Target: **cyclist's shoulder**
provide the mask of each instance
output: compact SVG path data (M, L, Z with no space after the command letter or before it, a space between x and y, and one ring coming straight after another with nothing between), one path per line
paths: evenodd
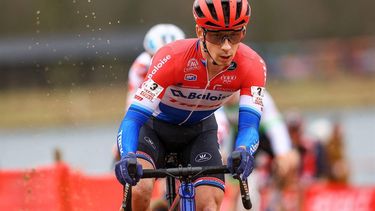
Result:
M259 54L253 49L249 46L243 43L241 43L237 51L237 55L236 56L243 62L258 62L261 60L263 60Z
M263 75L266 70L266 65L263 59L258 53L248 46L244 44L241 43L237 51L236 55L234 59L237 65L237 69L240 69L239 73L246 75L250 73L253 75L255 74L259 74Z

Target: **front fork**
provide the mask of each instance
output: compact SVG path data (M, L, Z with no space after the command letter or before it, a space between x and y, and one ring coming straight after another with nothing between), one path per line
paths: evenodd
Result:
M179 189L180 201L180 210L183 211L196 211L195 196L195 191L194 184L191 182L185 183L187 182L182 182Z

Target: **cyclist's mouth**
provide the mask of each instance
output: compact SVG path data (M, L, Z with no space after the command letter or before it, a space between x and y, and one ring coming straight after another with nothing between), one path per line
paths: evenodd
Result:
M230 56L221 56L219 57L223 60L228 60L232 57Z

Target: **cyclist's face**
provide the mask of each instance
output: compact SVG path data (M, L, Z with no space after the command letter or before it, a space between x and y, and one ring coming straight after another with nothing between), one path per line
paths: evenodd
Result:
M211 56L219 66L226 66L230 64L233 59L238 48L239 44L245 36L245 29L241 29L228 31L216 31L206 30L200 27L197 27L197 33L198 37L202 40L206 40L206 45L209 52ZM211 58L206 58L209 59Z

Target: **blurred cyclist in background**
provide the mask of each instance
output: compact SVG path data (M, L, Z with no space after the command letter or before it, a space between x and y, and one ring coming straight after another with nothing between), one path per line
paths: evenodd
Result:
M260 124L260 136L259 147L255 156L256 163L252 178L249 176L249 185L251 188L251 197L253 200L253 206L252 210L261 210L261 203L260 190L270 185L275 180L285 179L291 171L297 167L299 158L297 152L292 147L292 142L287 127L283 118L270 94L266 90L263 102L264 104L263 113ZM238 96L238 94L231 98L226 105L225 108L226 115L229 117L229 121L232 126L232 137L226 137L230 140L225 140L222 145L225 150L223 151L231 151L233 146L233 139L236 135L237 121L238 114L237 111L238 103L236 103ZM235 210L242 210L241 205L238 185L235 184L227 185L231 189L228 190L226 203L222 209Z
M176 25L164 23L165 24L158 24L149 29L144 38L143 44L145 51L139 55L133 63L129 71L128 76L128 88L126 104L126 111L130 105L135 93L137 89L142 83L144 78L145 78L151 63L153 55L162 47L167 44L177 40L184 39L186 34L178 27Z
M186 39L170 43L158 50L154 56L146 77L141 86L137 90L119 129L117 140L121 158L115 167L116 177L122 185L129 184L134 185L132 201L135 210L146 210L149 205L154 179L140 180L143 168L163 168L165 164L165 154L171 152L176 152L181 156L183 165L202 166L218 166L223 164L219 150L217 132L217 124L213 113L223 105L232 94L240 90L239 127L234 154L229 154L227 163L231 172L240 176L245 181L252 171L254 163L253 155L257 149L259 136L258 129L262 112L266 70L265 64L261 57L249 47L241 43L246 33L246 26L250 18L250 7L247 0L232 1L222 0L195 0L193 10L196 23L196 29L197 39ZM196 194L196 202L197 210L218 210L223 197L224 181L224 174L218 174L199 178L194 182ZM128 163L137 163L136 175L130 177L128 170ZM238 153L242 158L239 166L233 166L232 156Z

